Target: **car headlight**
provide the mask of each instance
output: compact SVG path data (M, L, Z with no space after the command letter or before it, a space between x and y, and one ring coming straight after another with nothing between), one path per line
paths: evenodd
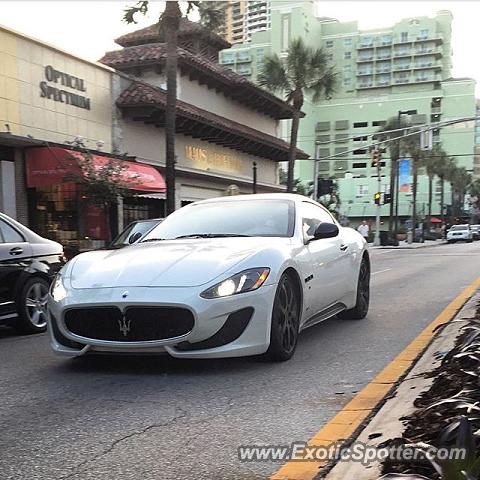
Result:
M64 299L67 295L67 292L63 283L63 279L61 274L57 274L55 278L51 288L50 293L55 302L59 302Z
M209 299L224 297L256 290L263 285L269 275L270 269L268 268L256 268L252 269L249 269L234 275L211 287L201 293L200 296L204 298Z

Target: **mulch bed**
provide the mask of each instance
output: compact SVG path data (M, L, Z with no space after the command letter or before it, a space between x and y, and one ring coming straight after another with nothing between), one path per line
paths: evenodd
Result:
M414 403L418 410L413 414L401 419L405 426L402 437L389 440L380 446L397 447L407 444L416 444L421 442L436 447L451 446L455 444L455 430L448 432L447 427L452 428L462 415L468 417L474 431L480 430L480 406L469 410L468 406L480 401L480 303L475 319L468 322L468 326L463 326L461 334L457 338L454 349L449 352L437 352L442 363L428 375L435 378L430 389L419 396ZM415 462L397 461L388 460L383 465L382 474L393 473L412 474L423 475L433 480L441 478L428 461ZM431 407L440 400L465 398L465 402L450 402ZM480 443L477 441L477 452ZM464 352L471 352L470 356Z

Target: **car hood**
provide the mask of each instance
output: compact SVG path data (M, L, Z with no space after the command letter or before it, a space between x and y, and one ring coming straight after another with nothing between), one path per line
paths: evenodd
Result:
M128 287L191 287L206 284L254 254L280 240L284 243L289 239L255 238L241 238L175 240L136 244L119 250L86 252L73 259L69 274L71 286L76 289ZM260 267L268 265L257 265Z

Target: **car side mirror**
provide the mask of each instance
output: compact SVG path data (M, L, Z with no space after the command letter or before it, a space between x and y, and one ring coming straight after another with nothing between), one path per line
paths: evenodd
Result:
M313 239L315 240L319 239L336 237L339 233L339 229L337 225L333 223L323 222L325 223L320 223L315 230Z
M139 240L142 236L142 234L141 232L137 232L130 236L128 240L129 244L133 244Z

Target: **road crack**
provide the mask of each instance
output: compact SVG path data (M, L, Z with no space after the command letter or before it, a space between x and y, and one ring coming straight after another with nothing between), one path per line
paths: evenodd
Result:
M162 428L170 426L177 422L179 420L187 416L187 412L181 408L177 407L177 410L181 412L168 421L163 423L157 423L149 425L142 429L125 435L112 442L108 448L90 458L87 459L75 466L71 472L67 475L59 478L59 480L66 480L83 471L84 466L90 463L93 463L112 452L116 447L118 445L134 437L143 435L149 431L158 428Z

